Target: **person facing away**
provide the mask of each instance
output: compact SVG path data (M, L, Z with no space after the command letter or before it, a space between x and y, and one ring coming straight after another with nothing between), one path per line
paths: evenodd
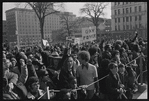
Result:
M77 81L79 86L86 85L88 85L92 83L98 79L98 77L97 68L93 65L89 63L90 57L90 56L89 52L85 51L80 51L78 54L78 60L79 60L81 64L82 65L77 68L77 72L75 73L77 73L76 78L77 76ZM90 99L95 95L93 94L97 94L97 96L99 91L99 87L98 83L96 83L88 87L86 86L87 87L83 86L86 88L86 95L87 93L86 98L86 99Z

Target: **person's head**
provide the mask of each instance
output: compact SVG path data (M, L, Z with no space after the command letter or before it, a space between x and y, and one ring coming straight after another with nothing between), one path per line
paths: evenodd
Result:
M27 62L28 65L32 65L32 60L30 59L28 59Z
M47 70L45 69L40 69L37 73L39 79L43 82L48 82L49 78L49 74Z
M80 51L78 54L78 60L79 60L81 64L83 64L87 62L89 62L90 58L90 55L88 51Z
M111 51L112 49L111 45L110 44L106 44L108 45L105 45L104 49L106 50L104 51Z
M19 61L22 66L24 66L25 65L25 61L22 57Z
M37 77L33 76L31 77L29 77L27 82L26 83L27 89L32 93L38 93L39 87L40 87L39 80Z
M114 50L112 53L112 58L120 59L120 52L118 50Z
M132 67L131 66L127 66L129 67L126 67L126 71L127 71L129 77L133 77L134 75L134 71Z
M121 46L120 44L116 44L114 48L116 49L114 50L120 50Z
M112 74L116 74L118 71L118 65L115 63L110 63L108 66L108 67L112 73Z
M108 59L103 59L101 62L101 68L106 69L104 70L108 69L108 64L109 66L110 60Z
M97 47L93 46L95 47L88 48L90 49L88 50L90 54L91 57L97 53L98 51Z
M51 56L52 54L53 65L56 66L57 66L62 57L59 56L58 52L54 51L55 52L52 52Z
M9 71L9 67L7 66L5 62L3 62L3 76L5 76Z
M70 57L66 58L65 62L64 60L63 68L66 70L71 71L73 66L74 61L72 56L68 56Z
M10 68L10 67L12 64L10 60L8 59L6 59L5 63L6 67Z
M34 58L33 54L29 54L28 59L29 59L33 60Z
M12 66L16 66L17 61L16 60L15 58L11 58L11 60Z
M123 73L124 71L125 73L125 65L121 63L121 64L118 65L119 72Z

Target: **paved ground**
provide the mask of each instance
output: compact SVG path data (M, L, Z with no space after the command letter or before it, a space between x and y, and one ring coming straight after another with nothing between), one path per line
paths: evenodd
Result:
M148 93L147 89L136 99L148 99L147 94Z
M148 96L148 88L142 93L137 92L137 93L133 95L133 99L148 99L147 94Z

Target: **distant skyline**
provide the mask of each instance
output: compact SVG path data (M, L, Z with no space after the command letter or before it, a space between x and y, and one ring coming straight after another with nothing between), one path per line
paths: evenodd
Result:
M67 12L71 12L77 16L77 17L80 16L85 16L79 13L79 9L82 8L85 3L86 2L66 2L64 3L65 5L65 9ZM15 3L17 2L3 2L3 6L2 4L3 8L3 20L6 20L6 16L5 11L6 11L15 7ZM111 18L111 2L108 7L104 10L105 14L105 16L103 17L107 18Z

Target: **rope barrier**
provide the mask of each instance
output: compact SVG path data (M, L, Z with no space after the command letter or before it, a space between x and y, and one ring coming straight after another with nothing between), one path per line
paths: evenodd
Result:
M88 87L94 84L95 83L100 81L108 76L109 76L109 74L105 76L92 83L87 86Z
M101 78L96 81L95 81L88 85L86 85L86 88L100 81L110 75L107 75ZM140 55L125 65L126 66L131 63L135 60L144 55L141 54ZM71 91L75 91L83 89L81 87L80 85L80 87L76 89L72 89ZM47 90L49 91L56 92L60 92L60 90ZM47 92L46 91L43 95L38 98L39 99L44 96ZM141 73L140 73L137 78L137 81L139 77ZM143 70L143 73L147 71L146 69L144 72Z
M133 60L135 60L142 56L143 55L140 55L134 59L125 65L126 66L127 66L131 63L135 61Z
M138 82L138 79L141 74L141 72L137 77L136 79L137 79ZM147 70L146 70L142 72L142 74L145 72L147 72Z

